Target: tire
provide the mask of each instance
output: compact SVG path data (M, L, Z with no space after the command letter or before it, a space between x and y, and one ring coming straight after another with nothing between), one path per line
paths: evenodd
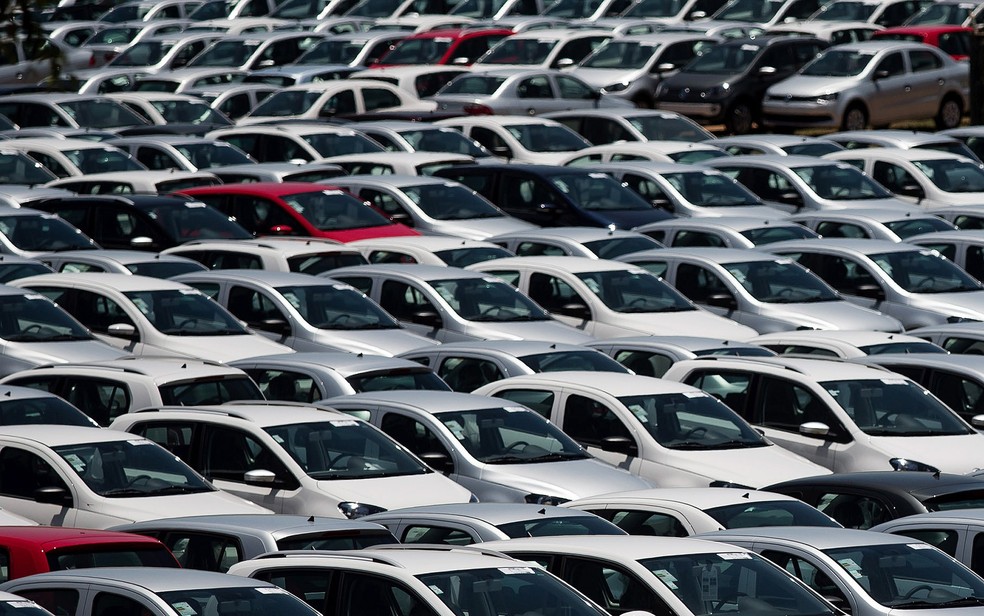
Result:
M652 96L645 94L638 94L632 99L632 103L634 104L636 108L645 109L655 109L655 102Z
M748 133L752 131L753 121L753 113L751 108L746 101L736 101L726 114L725 123L727 129L730 134L738 135Z
M948 129L958 127L962 120L962 104L958 98L949 95L942 100L938 113L935 118L935 123L938 130Z
M844 113L841 124L841 131L848 131L863 130L867 128L869 119L866 109L860 103L852 103L847 108Z

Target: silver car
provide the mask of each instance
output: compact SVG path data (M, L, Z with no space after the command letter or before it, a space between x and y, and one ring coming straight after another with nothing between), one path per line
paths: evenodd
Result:
M841 145L848 150L857 149L880 148L919 149L937 150L971 158L976 158L974 152L957 137L950 135L950 131L936 133L920 131L897 129L879 129L877 130L861 130L837 132L824 135L823 139L832 141Z
M414 454L470 491L482 502L520 502L555 505L574 499L608 492L652 487L649 482L597 459L545 418L518 403L491 399L485 396L448 392L420 391L382 392L341 396L320 403L365 420L379 428Z
M452 128L433 126L428 123L390 120L361 122L357 126L360 132L370 137L388 151L425 152L438 152L470 156L478 162L499 161L487 149Z
M593 145L600 145L622 141L675 141L698 142L714 139L714 136L698 124L682 115L668 111L643 109L605 110L582 109L544 114L545 118L555 120L581 135Z
M826 51L797 74L768 88L763 103L763 118L766 125L796 127L839 127L845 130L861 130L870 125L879 126L894 122L934 118L939 129L959 126L963 112L969 107L969 76L966 64L957 62L937 48L925 44L895 41L871 41L837 46Z
M926 212L913 208L890 208L860 209L818 211L792 215L788 220L803 226L826 238L861 238L894 241L904 241L913 236L925 233L955 231L955 227L950 223Z
M491 237L488 241L503 247L518 256L574 256L595 259L613 259L621 255L646 250L660 249L662 245L642 233L622 230L592 227L554 227L523 231L516 231Z
M300 273L257 270L218 270L177 276L174 280L199 289L262 335L298 351L343 351L381 355L392 355L433 343L430 339L404 328L378 305L356 290L335 280Z
M958 230L954 231L941 231L917 235L906 238L905 242L935 250L979 280L984 279L984 231L978 230Z
M771 357L776 355L773 351L752 343L716 338L680 336L640 336L638 337L618 337L586 343L585 346L602 351L637 374L642 376L661 377L675 362L705 356L728 356Z
M765 154L819 156L844 149L838 144L827 139L787 134L755 134L727 136L706 140L709 144L719 148L732 155L761 155Z
M127 137L111 140L107 144L126 151L137 161L148 169L154 170L207 171L220 167L254 163L253 159L238 148L224 141L192 136L168 135L152 135L146 136Z
M749 248L785 240L818 238L818 235L802 225L791 221L774 218L762 218L731 216L673 219L645 225L635 228L639 232L644 233L669 247L696 247Z
M124 250L68 250L39 255L37 259L56 272L106 272L147 276L159 278L168 278L182 274L207 270L204 266L191 259L175 255L162 255L146 251Z
M460 239L460 237L448 236L418 235L420 236L381 237L356 240L345 245L349 249L358 250L368 263L417 263L431 265L445 265L462 268L475 263L488 260L515 256L512 252L488 241Z

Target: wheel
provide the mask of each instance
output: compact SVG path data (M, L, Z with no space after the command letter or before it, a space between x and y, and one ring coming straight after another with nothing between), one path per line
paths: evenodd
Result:
M725 124L730 134L745 134L751 132L753 123L753 115L751 107L745 101L738 101L730 109L725 119Z
M866 111L863 106L857 103L852 103L846 110L843 117L841 125L841 130L846 131L864 130L867 126L868 122L868 116Z
M937 115L935 119L935 123L938 130L954 128L960 125L962 118L962 106L960 101L952 96L948 96L942 101Z

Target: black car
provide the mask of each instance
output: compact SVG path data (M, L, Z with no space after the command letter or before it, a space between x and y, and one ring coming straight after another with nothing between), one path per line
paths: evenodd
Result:
M31 205L36 209L57 214L95 240L104 248L158 251L193 240L204 239L249 239L253 236L232 219L199 201L180 196L135 195L129 196L94 195L49 199Z
M766 90L774 84L792 75L827 47L828 43L819 39L799 36L765 36L753 38L736 39L716 46L694 60L674 75L667 77L656 89L656 106L660 109L675 111L707 124L725 124L729 132L736 134L748 133L761 116L761 105Z
M899 517L932 511L975 508L984 507L984 479L965 475L931 472L903 471L875 471L871 472L841 473L790 480L766 487L761 490L789 495L810 504L848 528L865 529Z
M439 170L434 175L452 179L471 188L511 215L543 227L570 226L609 227L628 229L651 222L673 218L664 211L658 209L605 173L593 172L581 168L539 165L503 164L455 166Z

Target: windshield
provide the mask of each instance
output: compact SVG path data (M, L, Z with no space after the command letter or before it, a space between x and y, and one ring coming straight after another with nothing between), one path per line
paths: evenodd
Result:
M894 342L880 344L861 346L857 348L866 355L893 354L909 354L913 353L924 354L928 353L935 354L946 354L947 351L935 344L928 342Z
M255 117L267 116L274 117L282 117L303 114L314 106L324 93L318 90L290 90L275 93L268 97L251 111L249 115Z
M218 304L196 290L188 288L150 291L135 291L123 293L150 323L155 328L165 335L186 336L216 336L249 335L237 319Z
M400 136L410 144L414 151L449 153L460 154L479 158L492 156L487 150L466 137L457 130L440 128L442 129L425 129L399 132Z
M970 16L975 7L974 3L966 5L954 3L945 3L941 2L931 4L925 7L908 21L906 25L962 25Z
M686 201L696 206L705 207L758 206L764 205L756 196L736 181L723 174L709 171L664 173L660 176L669 183Z
M163 545L146 545L122 546L109 543L104 546L90 545L57 548L46 552L45 556L50 570L57 571L96 567L163 567L178 568L179 566L173 554Z
M149 41L145 42L139 42L132 45L107 64L113 67L144 67L156 65L173 46L171 43L165 43L158 41Z
M176 101L152 101L152 105L168 124L175 123L206 124L231 125L231 121L223 115L210 107L207 103L202 102L174 100Z
M496 278L470 278L437 280L430 283L435 290L461 318L472 321L489 322L543 321L552 319L549 315L514 287Z
M697 391L687 391L678 393L621 397L619 401L625 406L659 444L669 449L688 450L706 450L733 449L770 446L769 442L740 418L737 414L713 396Z
M748 69L765 48L748 43L739 45L719 45L711 48L703 54L697 57L683 69L683 72L703 74L720 74L733 75L742 73ZM747 0L738 0L739 4Z
M818 237L814 232L807 228L799 225L792 224L787 226L769 226L743 231L740 234L747 239L754 245L758 246L786 240L805 239L809 239Z
M874 11L878 4L870 3L843 1L835 1L819 11L812 19L819 21L867 21Z
M424 474L430 472L423 464L384 434L364 422L354 419L335 419L326 421L283 425L263 429L312 477L319 480L338 480L375 478Z
M613 259L622 255L645 250L650 250L662 248L663 246L648 236L643 236L639 237L615 237L607 239L581 243L584 247L593 253L600 259Z
M358 252L339 251L306 255L299 255L287 258L288 271L317 275L330 270L339 268L367 264L367 260Z
M452 39L448 37L429 37L427 38L409 38L402 41L391 51L381 58L380 63L390 65L437 64L451 46Z
M603 611L583 599L581 595L552 575L540 569L517 561L517 566L446 571L415 576L425 585L455 614L514 614L528 606L536 616L608 616ZM526 597L533 603L521 608L516 607L516 597Z
M451 387L429 368L420 367L418 368L400 368L390 369L349 377L345 380L351 385L356 393L383 391L408 390L451 391Z
M214 43L201 53L188 62L187 67L220 67L235 68L245 65L255 50L259 47L260 43L256 41L248 42L241 40L221 40Z
M709 616L720 614L755 613L774 613L786 616L827 616L835 613L821 598L758 555L742 551L711 554L692 554L642 560L638 561L655 575L694 614Z
M806 526L840 528L839 524L813 507L797 500L789 501L773 501L737 504L705 509L704 513L709 515L726 529L774 526Z
M478 19L488 19L494 17L502 8L507 2L507 0L466 0L458 2L450 12L451 15L463 16Z
M348 133L320 133L301 135L302 139L324 157L367 153L382 152L383 148L374 141L364 135L354 132Z
M480 462L492 464L524 464L589 458L588 454L566 434L541 416L522 406L471 410L434 413L438 418L470 455Z
M787 146L782 148L788 155L801 155L819 157L833 152L842 151L844 148L833 142L825 143L812 143Z
M963 161L948 159L934 160L913 161L913 165L923 173L936 187L945 192L959 193L984 192L984 171L979 164Z
M392 222L361 201L349 194L339 190L326 190L283 195L281 199L316 228L323 231L333 231L393 225Z
M376 303L367 298L364 294L344 283L277 287L277 291L299 314L301 318L313 327L320 329L349 330L395 329L400 327L398 323Z
M698 142L713 138L711 134L699 126L684 118L656 114L632 117L628 118L629 123L648 140L658 141L663 140L675 141Z
M535 373L578 370L606 372L629 373L628 368L601 352L590 350L582 351L558 351L522 356L517 359L521 361Z
M784 0L731 0L723 8L713 15L713 19L723 21L760 22L768 22L777 15L784 4Z
M674 17L679 14L688 6L687 0L640 0L624 13L622 17L629 18L659 18Z
M829 381L821 384L860 429L868 435L902 437L960 435L969 434L973 431L947 407L919 385L900 376L888 376L880 379Z
M115 148L88 148L73 150L62 150L62 154L66 156L83 174L89 174L118 171L145 170L144 166L139 163L126 153Z
M900 238L904 240L912 236L927 233L941 231L952 231L954 226L940 218L933 216L928 216L924 218L908 218L896 221L892 221L884 223L886 227Z
M94 422L80 410L61 398L52 395L35 398L24 398L6 399L0 403L0 425L6 426L13 425L23 425L46 424L93 427Z
M431 183L414 186L401 187L404 194L429 217L438 220L465 220L495 218L503 217L504 213L474 191L460 184L450 183Z
M856 168L850 165L825 165L796 167L792 170L813 191L822 199L837 201L868 199L885 199L892 198L892 194L870 179Z
M638 42L609 40L581 63L581 68L596 68L626 70L643 68L655 54L660 47L660 43L642 43Z
M189 143L187 144L174 144L175 149L198 169L202 169L232 165L249 164L253 162L246 154L232 145L219 143Z
M0 338L9 342L51 342L81 340L92 340L92 336L63 310L44 296L33 292L26 292L25 294L1 295L0 301Z
M547 7L541 14L547 16L572 19L581 19L591 17L597 10L601 3L596 0L556 0Z
M886 607L904 609L937 608L981 605L984 600L984 581L946 554L920 541L914 541L910 544L872 545L823 550L825 554L850 573L860 587L873 599Z
M451 267L465 268L469 265L485 261L502 258L508 258L515 255L504 249L496 247L471 247L438 251L433 254L440 259L447 265Z
M586 210L593 211L611 211L634 210L645 211L652 210L653 206L645 201L636 193L627 188L607 174L591 172L580 174L563 174L550 177L550 183L577 205Z
M206 481L172 453L149 440L136 437L130 440L62 446L52 448L74 471L91 490L100 496L112 498L141 497L216 491Z
M742 287L758 301L770 303L797 303L839 301L840 299L836 292L818 277L800 265L789 259L781 259L772 261L757 261L724 264L725 268Z
M908 292L924 294L979 291L984 287L963 270L933 250L913 250L869 255L870 259L887 274L891 277L894 282Z
M497 528L510 538L586 535L624 535L625 531L611 523L595 515L585 516L575 516L553 517L547 516L534 519L498 525Z
M379 18L384 18L389 17L395 13L400 5L400 0L363 0L345 14L349 16Z
M213 239L252 239L251 235L227 216L211 208L200 202L188 201L189 202L161 204L141 209L158 222L161 229L176 232L170 239L178 243L194 240Z
M324 8L328 6L330 0L287 0L287 1L277 5L276 9L269 16L283 19L301 19L316 18Z
M332 64L347 65L354 62L367 43L367 40L327 39L318 43L296 60L296 64L305 65L327 65Z
M110 27L95 33L84 42L83 46L94 45L113 45L124 46L132 41L141 28L131 27Z
M671 286L655 276L641 269L639 270L613 270L588 273L578 273L577 278L586 286L611 310L621 313L651 313L692 311L697 309L693 304Z
M874 52L861 52L849 50L842 50L832 49L824 53L815 60L804 67L801 71L801 75L823 77L843 77L859 75L866 69L874 56Z
M559 43L555 40L546 39L542 40L510 37L503 40L494 47L477 62L481 65L490 64L515 65L541 65L545 63L552 49ZM549 14L549 10L543 14Z
M567 127L543 124L534 124L520 125L514 124L506 126L506 130L528 151L537 152L560 152L577 151L592 145L582 137Z
M160 385L159 389L163 404L169 406L186 406L222 404L227 402L241 400L262 400L263 396L259 388L251 378L244 376L229 376L227 377L206 377L188 381L181 381Z
M39 251L50 252L97 248L93 241L62 219L52 215L15 215L13 216L0 216L0 231L13 246L22 251Z
M193 616L190 610L194 610L193 605L203 607L203 612L195 612L199 614L219 610L225 616L228 611L228 616L269 616L274 614L278 616L321 616L303 601L291 594L278 588L265 585L261 587L196 588L157 593L170 606L175 614ZM217 606L214 610L210 606Z
M464 75L453 80L437 93L440 95L445 94L492 95L499 89L506 80L506 77L499 77L479 75Z
M62 102L57 104L79 127L88 128L117 128L142 125L148 124L145 120L124 106L114 101L108 100L81 100L83 101Z

